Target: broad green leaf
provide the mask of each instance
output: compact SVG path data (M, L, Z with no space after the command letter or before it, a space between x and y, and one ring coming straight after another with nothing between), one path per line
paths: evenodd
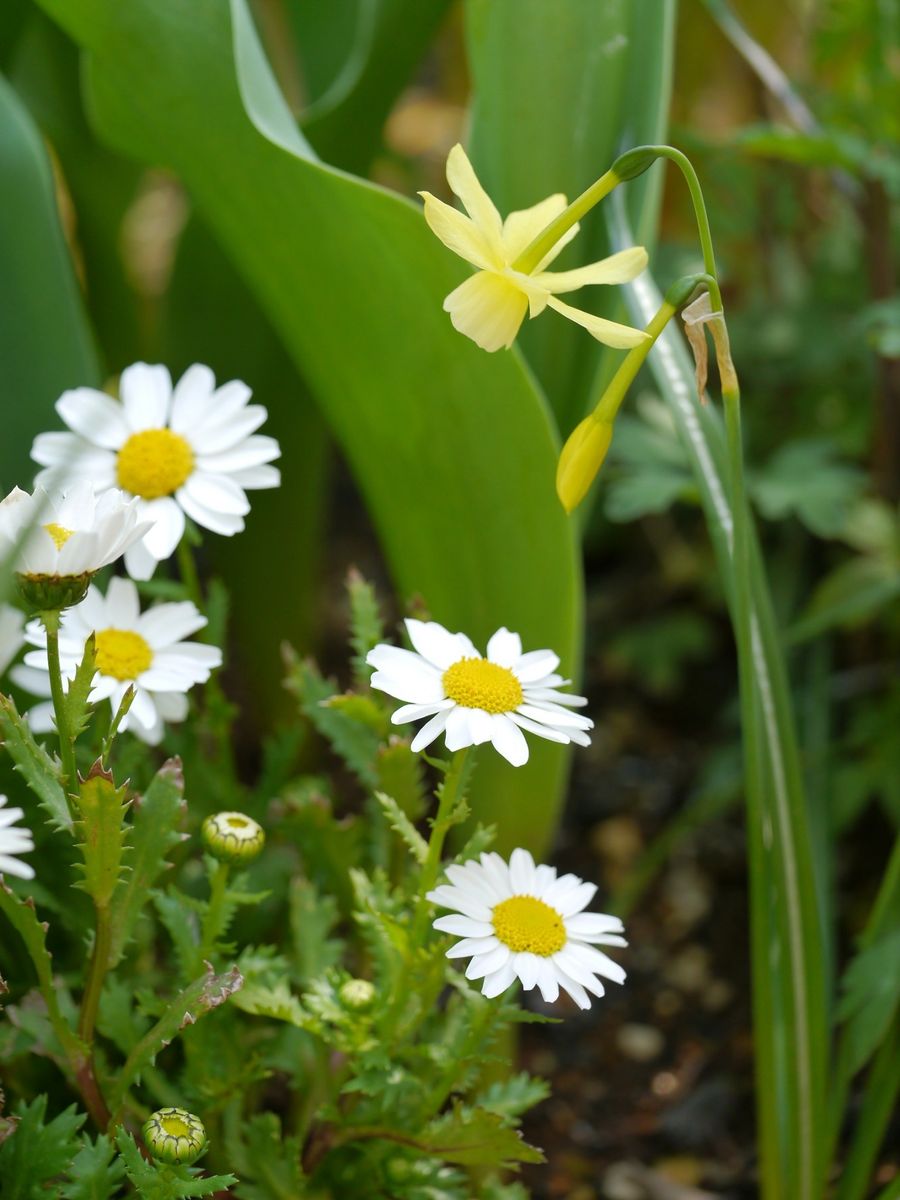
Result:
M837 460L834 446L815 438L781 445L765 467L755 472L749 482L752 494L763 515L770 519L781 519L793 514L813 533L820 537L832 537L839 534L855 501L859 499L865 483L865 475L857 466Z
M136 797L132 807L131 844L128 864L129 870L124 885L116 895L111 914L110 970L120 960L133 931L135 923L146 905L152 888L158 877L169 865L166 860L168 853L182 838L180 827L186 806L183 798L184 782L180 761L172 758L162 766L143 795Z
M77 885L89 893L98 908L107 908L122 877L125 844L128 831L125 819L129 803L127 799L127 787L116 788L111 774L103 771L98 762L80 788L78 803L79 818L76 823L76 832L84 861L82 866L83 878Z
M892 606L900 592L900 567L882 559L863 557L856 557L839 565L818 584L807 606L789 632L790 642L806 641L836 627L855 627Z
M442 299L467 273L429 232L417 207L395 195L317 163L278 92L242 0L226 5L206 0L187 8L173 0L137 0L124 7L113 0L86 0L75 9L61 0L42 0L43 5L89 52L90 108L105 139L147 161L167 163L183 177L199 210L238 266L300 366L360 482L402 595L423 594L436 618L482 642L502 623L521 632L527 647L551 646L562 655L563 671L572 672L582 591L571 530L555 498L554 479L558 443L545 404L517 353L488 355L454 332L441 308ZM555 823L566 757L557 747L539 746L528 767L515 772L494 758L480 772L478 792L485 816L504 814L503 841L541 847ZM536 572L553 587L534 587Z
M0 176L3 180L3 202L0 211L0 270L6 302L0 328L0 360L3 364L4 394L15 401L4 406L4 431L0 449L0 493L5 494L13 484L27 484L29 471L24 467L34 435L53 424L53 404L65 387L97 382L98 366L69 254L61 229L51 170L40 134L26 110L6 80L0 77Z
M72 820L59 778L57 765L44 748L37 744L26 721L19 715L11 698L0 695L0 735L3 745L15 764L15 769L20 772L48 814L53 827L62 831L71 831Z
M47 1193L47 1184L66 1169L73 1162L78 1150L77 1132L85 1119L72 1105L49 1122L45 1122L47 1103L47 1095L40 1095L29 1104L21 1103L16 1110L18 1121L14 1132L0 1147L0 1177L3 1200L33 1200Z
M144 1068L155 1060L156 1055L182 1030L225 1002L241 988L243 982L240 972L234 967L228 972L216 976L211 968L169 1002L163 1014L131 1051L115 1082L110 1095L110 1108L114 1113L118 1110L128 1090L134 1083Z
M469 53L473 78L471 153L483 181L502 214L527 207L558 191L572 199L606 171L615 157L630 145L664 140L671 61L674 48L674 4L661 6L638 0L555 0L550 9L544 0L471 0L466 9ZM579 420L602 348L564 318L548 314L524 326L519 340L549 396L565 433ZM596 211L583 220L580 235L555 263L563 269L596 260L610 251L601 215ZM632 191L630 213L642 240L654 238L658 183L648 179ZM616 288L591 287L571 297L575 306L620 319L620 297Z
M848 1040L849 1066L851 1073L858 1071L869 1059L878 1047L895 1018L900 1002L900 930L894 929L863 947L849 965L842 981L843 995L837 1013L838 1019L846 1023L845 1035Z
M379 147L382 128L393 104L407 84L450 4L450 0L363 0L358 5L350 49L331 85L303 118L304 132L323 159L344 169L364 173ZM299 29L301 54L313 26L331 38L344 32L338 22L321 20L322 10L296 0L292 6ZM349 45L344 35L343 46Z

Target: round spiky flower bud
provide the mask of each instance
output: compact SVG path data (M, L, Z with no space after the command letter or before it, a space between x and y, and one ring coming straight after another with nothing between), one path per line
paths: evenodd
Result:
M202 827L202 836L204 844L211 854L220 861L231 864L246 863L257 857L265 844L265 833L261 826L251 818L239 812L221 812L205 818Z
M352 978L342 984L338 993L341 1003L347 1008L355 1010L363 1010L368 1008L373 1002L375 995L374 985L370 981L360 978Z
M205 1129L198 1117L184 1109L175 1107L167 1107L154 1112L143 1126L143 1138L151 1154L160 1162L172 1165L191 1165L206 1151L207 1141Z

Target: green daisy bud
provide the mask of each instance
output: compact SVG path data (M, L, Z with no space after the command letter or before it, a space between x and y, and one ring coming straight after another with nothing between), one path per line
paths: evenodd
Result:
M93 572L85 572L77 575L65 576L18 573L16 579L21 593L30 612L58 612L79 604L85 597L92 578Z
M221 862L232 864L245 863L255 858L261 851L265 842L265 833L261 826L251 818L239 812L221 812L205 818L201 830L203 842L210 853Z
M184 1109L175 1107L167 1107L153 1113L143 1126L143 1138L151 1154L160 1162L171 1165L191 1165L206 1151L207 1141L205 1129L198 1117Z
M338 993L341 1002L347 1009L360 1010L368 1009L376 996L374 986L370 981L359 978L353 978L342 984Z

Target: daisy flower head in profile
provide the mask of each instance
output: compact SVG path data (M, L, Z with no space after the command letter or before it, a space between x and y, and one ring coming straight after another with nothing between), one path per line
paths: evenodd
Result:
M583 911L595 896L596 886L568 873L559 877L554 867L536 864L528 851L516 848L507 863L498 853L482 853L479 860L446 867L448 882L427 893L431 902L454 913L434 920L434 928L462 938L446 952L449 958L470 958L465 975L471 980L483 980L482 993L490 998L499 995L519 979L525 991L538 987L546 1003L554 1002L563 988L582 1010L592 1006L589 993L600 998L605 992L599 976L621 984L627 976L621 966L595 946L626 946L622 923L617 917Z
M148 744L159 744L166 722L182 722L188 713L187 693L194 685L206 682L223 660L219 648L186 640L206 625L206 619L190 601L158 604L141 613L137 588L130 579L112 578L105 596L93 585L82 603L62 614L59 637L62 677L71 680L84 656L86 640L95 633L96 673L89 699L93 704L108 699L115 714L130 686L135 690L134 699L119 728L129 729ZM34 648L10 674L16 684L38 696L51 696L45 632L39 621L26 626L26 639ZM50 703L36 705L27 715L35 732L49 732L53 727L53 710Z
M549 307L583 327L602 343L615 348L633 348L649 339L644 332L579 310L559 300L557 296L594 284L619 284L631 281L647 266L648 257L644 247L632 247L587 266L560 272L546 270L580 229L573 223L531 269L524 269L520 259L528 247L567 206L566 196L557 193L528 209L510 213L504 221L482 186L461 144L455 145L448 156L446 170L448 185L465 207L466 215L427 192L420 193L424 200L424 216L432 231L448 248L479 270L448 295L443 304L455 328L489 352L511 346L528 311L532 319Z
M367 656L367 664L375 668L370 685L405 703L392 714L393 725L429 718L412 741L413 752L423 750L443 732L448 751L489 742L511 764L518 767L528 761L529 751L523 730L555 742L588 745L592 720L569 710L587 704L584 698L557 690L570 682L555 672L561 660L550 649L523 653L520 636L501 627L490 639L483 657L464 633L451 633L437 622L405 621L413 651L385 644L377 645Z
M21 611L5 603L0 603L0 677L16 656L24 643L23 629L25 617Z
M0 876L6 874L28 880L33 878L35 873L32 867L20 859L19 855L34 851L34 844L31 832L26 827L15 824L24 816L23 809L16 807L7 808L7 797L0 793Z
M93 574L129 551L149 528L149 523L141 521L136 501L114 488L97 495L90 480L71 481L64 491L46 492L38 486L32 496L17 487L0 503L0 561L11 558L21 588L33 610L63 608L81 599Z
M32 449L32 459L45 468L36 478L41 482L78 475L92 478L98 489L117 487L137 500L140 517L153 523L143 538L126 553L126 570L135 579L150 579L159 561L169 558L183 535L186 515L202 527L229 537L243 530L249 507L246 490L278 487L281 474L271 463L281 455L276 439L254 433L268 416L265 407L248 404L252 391L237 379L216 387L214 373L200 363L190 367L174 387L167 367L137 363L122 372L119 387L121 403L100 391L85 386L65 392L55 407L70 431L39 434Z

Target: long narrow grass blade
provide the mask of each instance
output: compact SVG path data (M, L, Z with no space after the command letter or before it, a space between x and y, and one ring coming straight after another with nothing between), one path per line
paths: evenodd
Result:
M748 760L748 833L751 849L751 888L760 1132L764 1196L811 1200L819 1195L825 1143L824 1099L828 1046L821 932L809 843L808 819L787 673L760 553L751 529L750 580L750 628L754 692L752 741L760 747L759 762ZM733 557L734 519L729 498L722 427L715 413L701 408L695 396L693 371L676 330L669 329L659 340L649 360L694 471L720 570L733 610L737 599ZM634 318L644 324L660 304L660 294L645 275L627 288ZM632 240L621 204L612 208L616 242L623 245Z

